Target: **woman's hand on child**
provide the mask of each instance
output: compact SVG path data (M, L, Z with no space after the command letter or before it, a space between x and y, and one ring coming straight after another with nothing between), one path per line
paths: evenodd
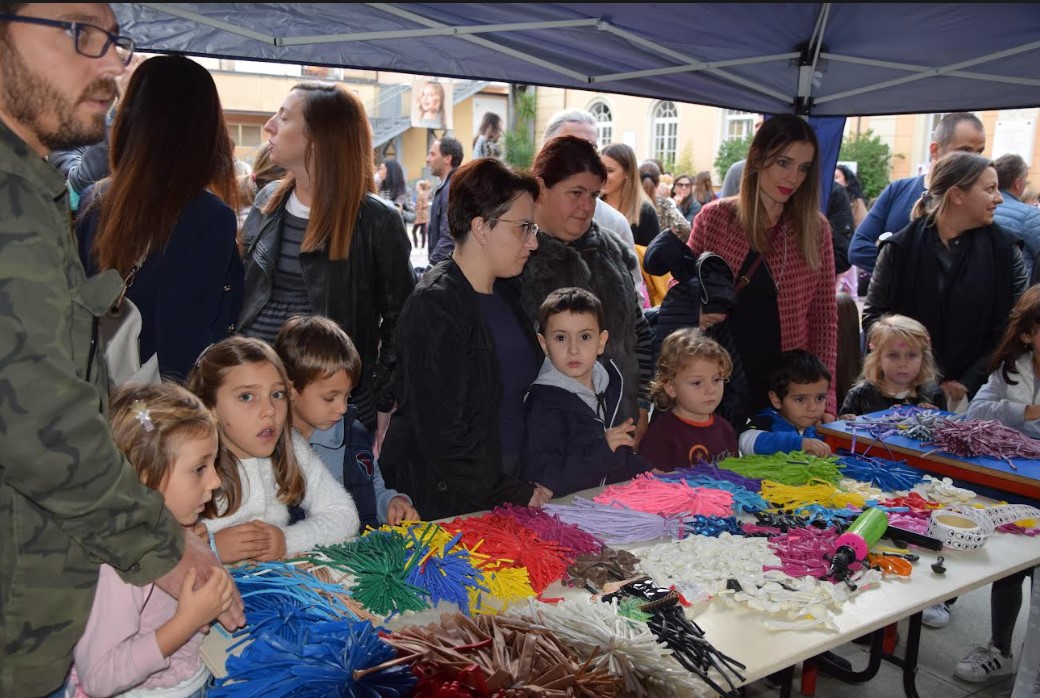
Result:
M267 549L269 535L262 525L257 525L256 520L222 529L214 534L219 557L221 561L227 564L238 562L249 559L258 559Z
M400 496L396 496L389 503L386 516L388 524L392 526L398 525L404 521L421 521L419 513L405 497Z
M967 394L967 388L960 382L953 380L947 380L942 382L940 386L946 395L948 404L952 405L964 399Z
M630 418L623 423L617 426L605 430L605 434L608 445L612 451L616 451L618 447L625 446L634 447L636 442L635 435L636 428L633 419Z
M1034 405L1026 405L1024 413L1024 419L1027 421L1031 421L1035 420L1040 419L1040 405Z
M212 568L209 579L197 589L195 589L196 574L194 569L187 574L181 588L181 594L178 600L176 615L180 616L187 627L207 632L210 623L230 607L235 587L229 574L222 568Z
M803 438L802 443L802 450L805 452L818 457L825 458L832 455L830 447L823 440L808 438Z
M723 313L705 313L701 312L699 316L699 326L701 330L706 330L716 324L723 322L727 318L727 314Z

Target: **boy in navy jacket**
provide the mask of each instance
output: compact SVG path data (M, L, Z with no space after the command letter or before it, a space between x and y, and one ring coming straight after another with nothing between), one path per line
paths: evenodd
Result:
M613 361L605 365L598 360L607 342L608 332L603 329L603 308L597 297L583 289L571 287L558 289L549 294L540 307L538 317L538 339L547 356L525 399L526 431L523 474L526 479L542 484L559 497L581 490L631 479L638 474L650 470L651 466L633 452L635 426L631 418L616 424L622 395L623 377Z
M385 523L396 525L403 521L419 521L420 517L408 496L386 487L375 457L371 436L359 420L356 406L348 404L351 392L361 376L361 358L349 336L332 320L326 317L297 315L287 319L277 335L274 348L284 364L290 381L293 427L305 437L330 472L345 488L354 500L362 526L378 527Z
M831 379L829 372L819 359L805 350L798 349L780 353L780 363L771 374L769 397L772 407L762 411L751 420L752 428L739 435L739 447L742 455L783 453L794 451L803 451L819 457L831 456L830 447L819 437L815 428L824 414L826 398Z

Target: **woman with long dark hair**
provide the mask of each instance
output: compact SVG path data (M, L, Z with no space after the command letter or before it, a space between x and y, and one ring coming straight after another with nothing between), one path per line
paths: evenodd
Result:
M241 318L242 332L272 343L284 320L295 314L322 314L335 320L353 340L362 358L363 375L352 394L362 422L380 444L394 401L390 383L395 364L394 329L400 311L414 284L414 273L409 260L410 248L403 219L391 205L375 194L371 127L360 99L340 85L303 83L294 86L275 115L266 124L272 161L287 169L288 175L259 192L242 230L246 249L246 291Z
M87 203L77 226L81 258L89 274L115 268L129 283L127 295L140 310L143 324L139 338L142 361L157 353L160 374L182 380L203 348L234 332L243 292L243 268L236 241L238 192L232 148L216 87L209 72L196 62L181 56L156 56L145 61L135 70L113 124L110 143L111 175L83 194Z
M394 205L401 214L406 225L415 221L416 214L411 195L407 187L403 170L399 162L393 159L385 159L380 163L377 173L379 185L379 195Z

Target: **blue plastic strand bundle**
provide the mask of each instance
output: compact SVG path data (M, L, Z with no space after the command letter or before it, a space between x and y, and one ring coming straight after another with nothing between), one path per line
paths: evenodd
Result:
M413 555L419 559L409 570L406 581L410 584L423 589L429 593L431 606L443 601L454 603L462 613L469 615L469 588L489 593L489 589L483 585L483 574L473 566L468 550L460 546L456 546L463 536L460 532L445 546L443 557L431 553L428 547L416 545Z
M370 672L363 671L395 659L397 652L379 637L378 630L367 621L356 622L342 620L308 624L298 641L291 641L270 633L260 634L236 656L228 656L226 664L228 676L217 680L208 693L209 698L283 698L403 698L411 694L416 681L408 665L389 666Z
M267 633L290 642L297 642L311 623L346 619L357 621L357 615L339 598L347 593L342 586L322 582L305 571L281 562L263 562L233 568L231 572L243 600L249 625L233 634L234 638L244 638L231 647L236 647L255 635Z
M685 528L688 534L717 538L725 532L735 536L743 536L744 532L741 524L734 516L726 517L696 515L684 523Z
M898 462L875 457L870 457L859 454L851 454L840 457L838 462L845 476L861 482L869 482L885 492L909 491L923 480L922 472Z

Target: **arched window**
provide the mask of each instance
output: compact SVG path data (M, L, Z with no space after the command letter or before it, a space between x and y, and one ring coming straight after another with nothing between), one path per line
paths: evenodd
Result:
M597 101L590 107L589 111L595 118L597 123L596 127L597 131L597 150L613 142L613 119L611 111L609 107L605 102Z
M668 166L675 163L677 150L678 112L673 102L665 101L658 104L655 108L653 114L653 156Z

